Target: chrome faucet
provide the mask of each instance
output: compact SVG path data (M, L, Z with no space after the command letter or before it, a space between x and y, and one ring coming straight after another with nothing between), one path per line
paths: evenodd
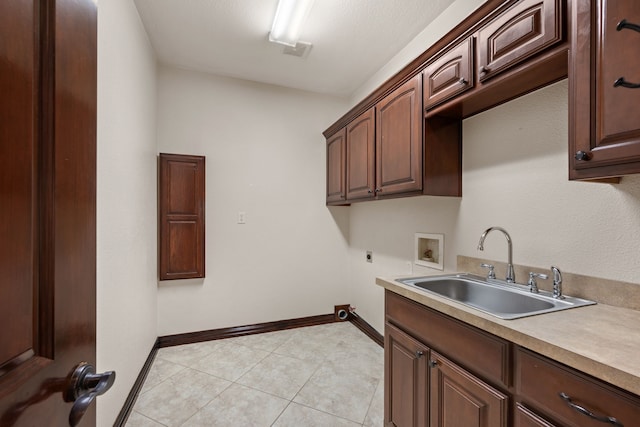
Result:
M484 248L484 241L486 237L491 231L496 230L501 231L505 236L507 240L508 246L508 262L506 276L506 281L509 283L515 283L515 276L512 259L512 241L507 231L501 227L490 227L483 232L480 238L477 249L483 252Z
M553 266L551 266L551 270L553 275L553 298L559 299L563 299L564 297L562 294L562 276L560 271L557 267Z

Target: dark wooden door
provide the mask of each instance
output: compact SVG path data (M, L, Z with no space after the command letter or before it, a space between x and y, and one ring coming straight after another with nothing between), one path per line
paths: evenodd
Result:
M569 105L570 117L570 179L601 178L640 172L640 82L640 33L637 26L640 22L640 1L597 1L579 0L572 6L576 9L574 27L578 28L572 40Z
M465 371L442 356L432 351L431 358L433 367L430 374L431 414L431 427L507 427L509 400L507 396Z
M375 194L375 120L374 108L371 108L347 125L346 135L347 181L347 186L346 191L348 200L363 199L373 198Z
M80 362L95 363L96 233L96 4L90 0L1 0L0 5L0 360L0 426L67 426L72 403L66 403L64 397L71 381L70 374ZM95 425L95 405L91 405L81 422L85 426Z
M438 104L450 99L463 92L474 87L474 37L469 37L453 47L448 49L440 56L428 65L423 73L424 91L424 105L425 109L431 108Z
M421 191L423 183L422 174L423 135L422 86L422 75L418 74L387 96L376 105L376 167L377 197L383 197L393 194Z
M159 280L167 280L197 278L205 278L205 156L199 156L159 153L159 246Z
M327 204L340 204L345 202L346 195L345 190L345 172L346 162L345 157L346 131L344 128L327 139L327 181L326 200Z
M402 427L427 427L429 418L428 364L430 350L425 346L389 323L385 327L385 406L384 410L385 426Z

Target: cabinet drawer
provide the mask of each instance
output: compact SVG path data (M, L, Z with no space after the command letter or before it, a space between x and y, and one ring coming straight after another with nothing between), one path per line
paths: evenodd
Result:
M560 421L562 426L579 427L601 427L606 424L616 426L630 427L636 425L640 419L640 398L615 389L602 382L589 378L578 372L523 349L519 347L516 352L516 373L515 380L517 393L523 402L541 412L548 414L550 418ZM599 421L571 407L569 402L561 397L561 392L569 397L574 404L605 420ZM606 418L613 417L619 424Z
M486 380L509 387L510 382L510 361L509 356L510 346L509 342L465 324L390 291L386 291L386 306L387 320L422 342L441 353L446 354L457 363Z
M563 32L562 23L562 0L520 0L481 28L478 32L478 77L481 82L490 78L529 57L561 41Z
M557 427L550 423L519 403L516 403L515 412L515 416L514 427Z
M433 62L427 66L423 73L424 77L424 104L427 109L451 98L473 87L474 86L473 71L473 37L470 37L445 52Z

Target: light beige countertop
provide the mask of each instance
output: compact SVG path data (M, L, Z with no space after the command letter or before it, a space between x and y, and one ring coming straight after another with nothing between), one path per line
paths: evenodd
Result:
M608 305L600 304L511 320L503 320L498 318L442 297L422 291L389 278L378 277L375 282L384 288L488 332L543 355L635 394L640 395L640 311Z

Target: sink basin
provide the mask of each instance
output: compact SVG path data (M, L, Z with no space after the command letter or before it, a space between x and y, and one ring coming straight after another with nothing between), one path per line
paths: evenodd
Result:
M548 292L542 291L537 294L530 292L526 286L499 282L488 281L480 277L467 274L435 276L402 279L398 279L399 282L452 300L479 310L502 319L515 319L545 313L553 312L583 306L595 304L595 302L587 300L565 296L565 299L555 299Z

